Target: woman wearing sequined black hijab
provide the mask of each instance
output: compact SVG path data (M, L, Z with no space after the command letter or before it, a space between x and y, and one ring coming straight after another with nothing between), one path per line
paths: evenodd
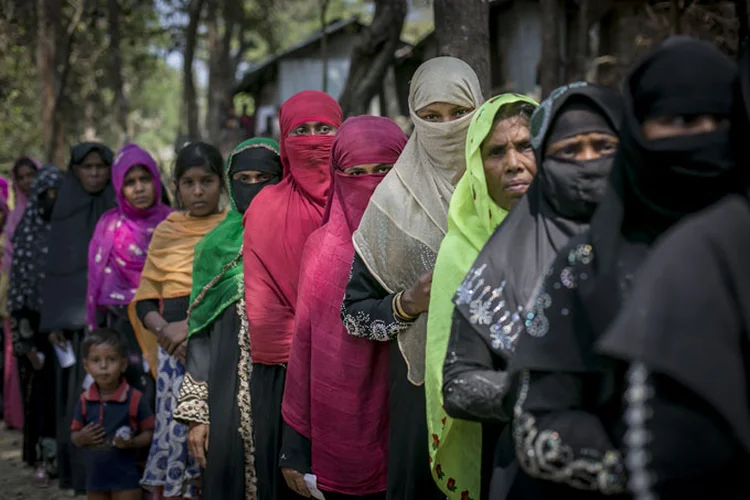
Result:
M579 499L626 494L626 476L620 450L623 432L621 399L625 369L595 352L594 343L606 330L625 301L634 276L659 237L683 217L700 210L738 187L739 169L735 164L731 144L732 91L737 75L737 66L711 45L689 38L682 37L669 39L638 65L626 82L624 91L625 107L620 146L608 191L593 218L588 232L574 238L559 252L531 306L509 370L520 386L513 414L516 455L525 474L539 482L536 499L569 495Z

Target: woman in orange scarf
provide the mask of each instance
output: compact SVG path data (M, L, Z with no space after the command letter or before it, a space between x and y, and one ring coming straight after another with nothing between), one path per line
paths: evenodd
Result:
M130 317L139 342L152 373L157 381L156 410L156 427L142 483L144 487L155 490L157 498L197 498L198 465L189 455L187 449L187 428L173 419L173 411L185 371L183 364L187 345L187 312L192 283L192 270L195 245L226 216L219 206L223 183L223 160L217 148L198 141L183 148L178 155L175 170L175 180L179 205L182 211L172 213L156 229L150 244L139 287L130 308Z

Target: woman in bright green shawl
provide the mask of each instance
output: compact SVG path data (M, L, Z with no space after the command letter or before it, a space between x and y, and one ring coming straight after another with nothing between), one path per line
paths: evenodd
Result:
M188 317L188 347L185 365L186 373L181 387L174 418L190 426L188 443L190 452L205 469L200 479L206 497L239 500L255 496L256 478L252 449L253 444L248 381L251 367L249 339L245 314L243 269L242 264L243 216L255 196L266 186L280 182L282 175L278 144L271 139L259 138L243 142L233 150L226 162L226 188L232 206L225 218L195 246L192 287ZM210 454L210 460L206 461L207 444L220 453ZM217 381L218 389L212 390L212 381Z
M448 215L448 231L440 247L433 277L427 329L426 365L425 382L430 457L433 476L441 490L452 499L479 500L482 493L482 424L450 418L443 409L442 387L444 363L454 307L451 299L479 253L495 229L500 224L515 201L522 196L536 171L528 130L530 115L537 103L527 97L515 94L503 94L487 101L474 115L466 139L466 173L458 184L451 200ZM509 171L517 185L507 185Z

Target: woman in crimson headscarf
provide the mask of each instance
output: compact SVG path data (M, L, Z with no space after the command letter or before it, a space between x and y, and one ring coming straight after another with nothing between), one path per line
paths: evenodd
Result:
M285 177L279 184L265 188L253 201L245 216L244 249L244 276L248 323L253 364L250 391L256 438L255 446L256 472L261 482L258 486L259 500L274 500L298 497L284 483L278 466L281 437L281 406L285 380L285 365L288 360L294 330L298 281L303 249L309 235L321 225L330 182L329 157L335 133L342 121L342 112L335 100L326 94L318 91L303 91L293 96L281 106L279 116L281 132L281 158Z
M332 182L324 225L310 236L305 247L301 270L294 339L290 359L282 409L285 424L280 465L288 485L303 494L309 494L301 474L310 472L317 476L318 486L327 498L385 498L388 444L389 348L386 343L377 343L348 335L341 318L340 308L348 280L350 266L354 253L352 238L373 192L401 154L407 138L398 126L386 117L360 116L345 121L333 142L331 157Z

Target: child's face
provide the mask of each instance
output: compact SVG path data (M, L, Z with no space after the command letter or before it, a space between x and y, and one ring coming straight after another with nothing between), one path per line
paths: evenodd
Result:
M127 368L127 359L120 355L115 346L107 344L92 345L87 356L84 360L84 367L98 385L100 389L109 390L117 388L120 382L120 378Z

